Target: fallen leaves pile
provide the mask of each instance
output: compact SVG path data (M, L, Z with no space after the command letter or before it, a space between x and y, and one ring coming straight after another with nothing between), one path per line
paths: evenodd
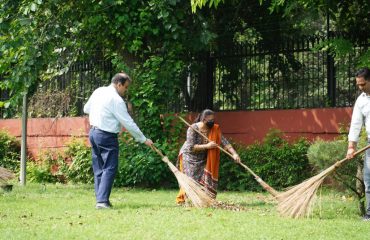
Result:
M234 203L226 202L216 201L211 207L219 209L234 211L238 212L240 211L244 211L248 210L246 208Z

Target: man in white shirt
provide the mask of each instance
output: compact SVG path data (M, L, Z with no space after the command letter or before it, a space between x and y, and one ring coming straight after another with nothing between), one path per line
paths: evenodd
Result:
M356 79L356 84L362 93L357 99L353 110L351 124L349 133L348 138L349 144L348 142L347 158L353 158L353 155L356 150L357 143L358 141L362 126L365 125L369 143L370 141L370 69L366 67L357 71L355 75ZM363 220L370 221L370 150L367 150L365 155L364 166L364 178L366 201L367 199L366 208L366 213Z
M151 140L146 138L128 113L126 104L122 98L125 94L131 82L131 80L127 74L123 73L118 73L112 78L111 85L105 87L101 87L95 90L88 100L84 107L84 112L89 114L89 120L91 127L89 134L89 138L92 148L92 162L94 174L94 183L96 199L96 208L99 209L112 207L109 199L113 183L118 167L118 148L119 148L117 135L123 126L136 140L149 146L153 144Z

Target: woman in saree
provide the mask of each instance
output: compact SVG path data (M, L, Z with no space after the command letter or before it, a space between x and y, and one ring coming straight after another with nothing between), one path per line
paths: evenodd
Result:
M208 193L212 198L216 198L217 193L220 156L220 150L216 147L219 145L232 154L235 162L240 163L240 158L239 156L231 145L222 135L219 125L214 123L215 121L215 115L213 111L205 108L198 116L190 128L188 128L187 133L186 140L180 151L178 159L178 165L181 171L204 186ZM185 203L186 197L185 193L181 187L179 193L176 199L177 204L181 205ZM209 141L192 129L193 128L201 132L206 136L208 136Z

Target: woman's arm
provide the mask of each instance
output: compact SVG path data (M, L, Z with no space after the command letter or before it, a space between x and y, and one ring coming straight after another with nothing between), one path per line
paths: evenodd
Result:
M187 132L186 141L188 143L190 150L190 151L195 152L203 151L207 149L207 144L199 144L199 137L197 137L198 132L197 134L192 128L192 127L195 128L194 124L193 126L188 128Z
M236 163L240 163L241 159L240 161L240 156L238 154L232 146L228 141L227 139L222 136L221 137L221 143L225 150L227 150L231 155L232 153L233 158Z
M201 142L202 137L197 132L193 130L193 128L196 129L196 127L194 123L191 128L190 126L187 131L187 141L190 146L190 150L193 152L198 152L205 151L209 149L216 148L217 146L217 144L216 143L212 141L205 144L201 144L202 140Z
M215 142L211 141L211 142L206 143L208 144L198 144L194 145L193 150L194 151L204 151L209 149L216 148L218 146Z

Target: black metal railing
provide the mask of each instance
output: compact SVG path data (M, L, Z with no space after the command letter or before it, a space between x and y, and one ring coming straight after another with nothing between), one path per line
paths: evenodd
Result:
M70 67L67 72L50 80L41 82L35 94L30 98L29 113L32 117L69 116L79 116L83 115L83 105L94 90L98 87L109 84L113 74L113 68L110 60L91 60L85 61L77 62Z
M286 39L274 42L263 42L256 45L236 44L225 41L220 41L217 51L210 52L195 56L187 61L188 65L181 75L183 84L177 99L168 100L168 110L177 112L186 111L199 111L205 108L209 108L220 111L311 108L338 107L352 106L358 93L353 76L356 69L355 60L370 47L368 37L355 42L354 50L351 54L335 58L325 51L312 50L319 44L326 40L327 36L309 36L296 39ZM38 87L38 91L30 98L29 111L33 117L47 116L79 116L83 114L83 105L93 90L100 86L108 84L113 74L113 68L110 60L89 60L75 63L64 73L48 81L43 81ZM1 106L0 111L2 118L13 117L18 111L5 111ZM2 103L10 97L6 91L0 91L0 96Z
M310 36L297 39L288 39L274 43L263 43L256 45L240 45L236 44L219 46L219 50L197 58L191 61L190 66L195 66L188 75L191 79L184 80L187 84L187 92L189 92L189 82L193 83L190 90L194 97L188 97L186 106L188 110L197 111L206 108L211 108L218 111L227 110L251 110L338 107L350 106L354 103L357 93L353 75L355 71L355 59L369 48L368 40L358 41L352 54L335 58L325 51L312 50L328 37Z

